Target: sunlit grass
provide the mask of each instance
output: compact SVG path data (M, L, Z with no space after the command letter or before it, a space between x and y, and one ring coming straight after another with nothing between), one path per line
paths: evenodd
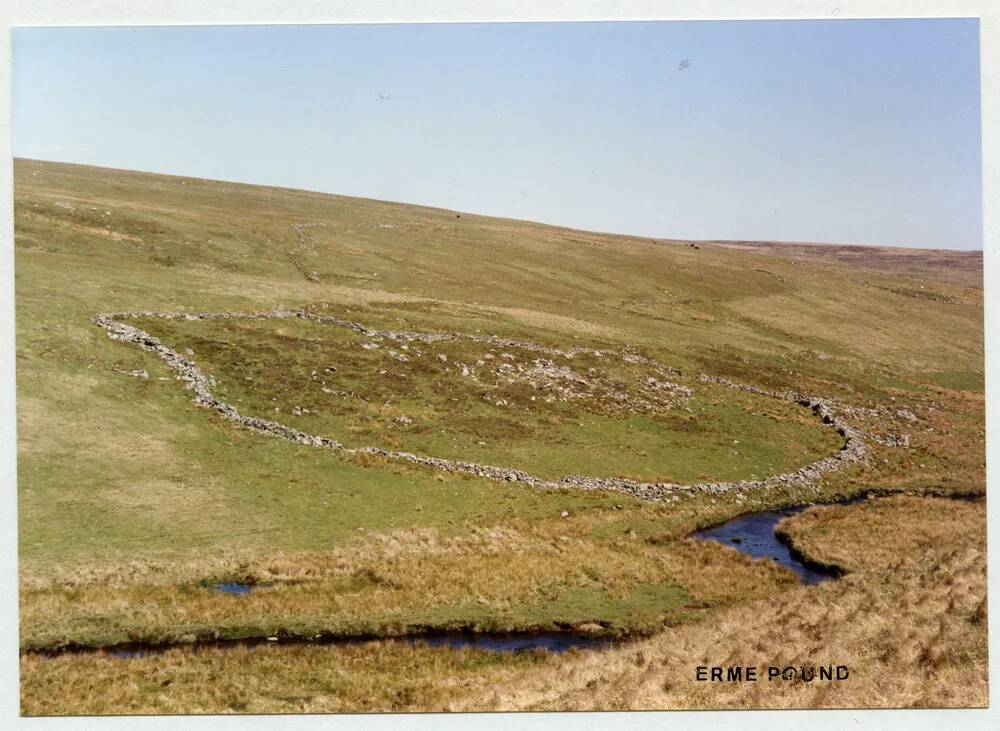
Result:
M18 160L15 165L15 255L21 644L175 638L191 632L261 633L286 628L389 632L416 626L548 627L601 621L612 634L674 627L637 660L485 660L401 649L359 650L324 691L332 656L285 649L237 667L222 656L170 655L179 677L158 691L119 660L24 657L25 708L32 712L331 709L388 708L704 705L696 690L649 669L733 646L741 627L761 626L754 642L776 642L801 596L789 574L723 549L682 540L691 529L741 513L876 488L964 493L984 490L983 296L936 252L922 265L880 257L842 265L815 252L806 257L591 233L399 204ZM312 308L389 329L490 333L562 347L634 348L684 373L676 378L697 391L689 403L655 416L555 403L510 414L489 405L459 381L357 348L346 359L336 336L309 324L151 323L173 348L189 348L238 408L359 445L376 444L440 456L527 467L551 475L573 473L687 481L765 476L827 453L837 442L805 409L691 381L701 371L760 386L826 396L855 409L848 422L873 435L909 433L908 451L871 442L867 461L829 476L813 490L785 489L741 497L704 495L669 504L644 504L620 494L540 491L303 447L243 431L198 407L156 358L108 338L89 318L107 311L237 311ZM859 696L731 696L731 705L856 702L866 687L879 702L956 704L981 697L979 639L950 618L943 645L927 628L930 615L910 604L891 628L891 602L912 592L937 608L954 580L974 588L979 564L934 553L882 597L877 571L822 590L790 625L805 647L818 632L830 653L886 652L906 641L941 669L936 675L906 654L899 687L859 684ZM250 574L275 585L234 601L204 584ZM367 392L372 398L363 408L313 387L321 365L339 368L326 387ZM839 634L839 606L852 607L852 632ZM686 645L672 633L701 619ZM295 223L307 223L307 246L300 248ZM971 587L945 615L958 618ZM640 374L625 369L610 376L623 382ZM853 541L864 532L835 521ZM483 356L461 344L454 357ZM909 296L925 284L934 296ZM303 663L290 675L285 657Z

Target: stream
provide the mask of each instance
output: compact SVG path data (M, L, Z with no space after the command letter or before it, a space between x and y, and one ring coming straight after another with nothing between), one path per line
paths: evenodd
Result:
M802 512L813 505L802 505L779 510L750 513L738 516L723 523L694 532L691 537L701 540L718 542L754 558L770 559L795 573L805 585L812 585L837 578L838 572L820 570L809 565L775 534L775 527L782 519ZM856 504L867 499L866 494L850 499L830 504L842 506Z
M381 641L389 641L414 645L425 644L430 647L468 648L499 653L519 653L539 650L559 654L575 649L605 649L620 643L624 640L569 631L505 633L483 633L454 631L400 637L374 638L349 637L343 638L321 638L316 640L255 638L239 640L221 640L193 643L187 646L191 651L230 650L236 647L255 648L262 645L269 646L284 644L306 644L328 646L352 646ZM121 645L104 650L111 656L126 659L137 659L155 655L178 646Z
M189 645L191 651L231 649L235 647L253 648L261 645L270 646L280 644L355 645L385 640L413 645L425 644L431 647L469 648L499 653L527 652L537 650L560 654L569 650L606 649L620 644L625 640L568 630L560 631L505 633L480 633L468 631L443 631L392 638L318 636L313 639L278 637L200 642ZM781 519L806 511L811 505L801 505L782 509L749 513L694 532L690 536L699 540L714 541L757 559L769 559L794 572L805 585L812 585L838 578L837 569L823 570L811 565L775 535L775 527ZM123 658L140 658L156 654L177 645L155 646L137 644L108 647L104 651L113 656ZM213 584L213 589L233 596L235 602L263 586L238 583ZM870 496L864 495L828 504L841 506L857 504L866 500ZM951 496L957 499L980 500L982 496ZM58 655L60 651L42 654Z

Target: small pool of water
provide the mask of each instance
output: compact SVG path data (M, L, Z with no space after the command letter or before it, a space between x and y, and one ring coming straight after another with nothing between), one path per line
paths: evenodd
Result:
M815 570L801 561L775 534L775 526L782 519L799 513L812 506L807 505L773 511L764 511L742 515L721 524L698 531L691 535L697 539L717 542L735 549L754 558L770 559L778 564L791 570L807 585L812 585L837 578L834 572ZM865 501L866 495L832 504L839 505L850 505Z
M249 594L255 587L249 584L236 582L225 582L225 583L212 584L211 588L221 592L229 594L242 595Z

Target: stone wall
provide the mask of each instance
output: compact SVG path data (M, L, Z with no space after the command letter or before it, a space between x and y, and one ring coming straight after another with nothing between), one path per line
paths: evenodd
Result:
M716 376L701 374L700 380L764 397L790 401L810 409L825 425L836 430L845 439L840 451L796 470L759 480L731 482L708 482L689 485L641 482L621 478L568 475L558 480L544 480L522 470L418 455L375 447L348 448L336 440L308 434L277 422L239 414L235 407L216 398L211 391L211 379L192 362L148 333L123 321L132 318L152 318L190 321L224 319L301 319L348 329L371 338L430 343L462 339L570 358L579 353L618 357L648 366L665 375L679 372L626 348L619 353L576 347L564 351L535 343L516 341L493 335L403 332L371 329L357 322L303 311L276 310L267 312L229 313L118 312L98 314L91 320L115 340L135 345L158 356L194 394L193 400L198 406L215 411L240 427L307 446L329 449L351 454L367 454L448 472L469 474L500 482L512 482L545 489L565 488L616 491L652 501L677 500L683 494L745 492L772 487L810 485L823 475L863 460L867 452L862 433L840 420L830 400L792 392L767 391L751 385L738 384Z

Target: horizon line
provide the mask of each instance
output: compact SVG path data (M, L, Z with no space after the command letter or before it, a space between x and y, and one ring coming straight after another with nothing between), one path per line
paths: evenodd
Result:
M808 241L781 239L730 239L708 238L679 238L667 236L653 236L626 232L604 231L579 228L563 224L473 211L454 209L439 205L369 197L316 189L301 188L258 182L213 178L174 172L117 167L72 161L24 157L13 154L12 162L23 161L92 168L103 170L176 178L183 178L234 185L241 185L258 188L270 188L295 192L338 197L395 205L415 207L493 219L519 222L592 234L649 240L666 243L733 244L763 245L770 244L808 247L854 247L870 249L898 249L927 252L938 251L953 253L985 253L985 247L983 243L977 248L958 248L909 246L898 244L825 241Z

